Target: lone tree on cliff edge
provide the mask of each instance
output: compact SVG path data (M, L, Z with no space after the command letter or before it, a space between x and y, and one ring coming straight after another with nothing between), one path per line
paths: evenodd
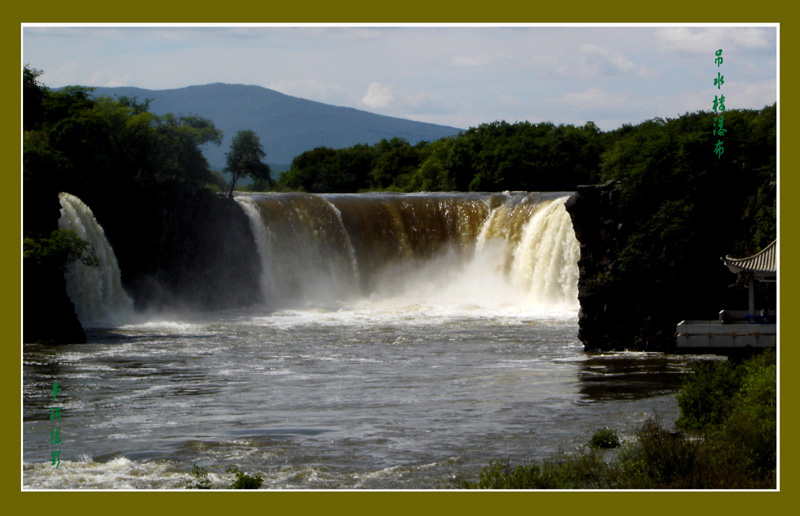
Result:
M241 177L250 177L257 181L266 183L270 186L274 184L269 166L261 161L266 155L258 136L251 130L242 130L237 132L232 141L230 150L226 155L226 166L225 171L232 175L227 194L231 199L237 180Z

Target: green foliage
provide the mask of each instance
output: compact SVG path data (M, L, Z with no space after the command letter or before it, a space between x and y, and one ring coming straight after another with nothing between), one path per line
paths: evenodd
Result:
M721 256L745 256L753 254L774 240L776 219L775 201L775 105L759 110L730 110L725 113L725 153L720 160L714 153L708 134L715 115L707 112L689 113L675 119L653 119L634 126L628 125L603 135L601 142L604 148L600 161L600 181L616 181L615 199L603 223L612 230L604 237L612 243L605 259L609 266L597 268L581 278L588 284L598 281L590 275L597 273L610 274L597 294L608 300L608 314L624 314L619 335L610 346L618 348L651 345L664 350L674 344L674 324L682 319L701 319L713 316L708 307L728 305L730 273L718 263ZM636 291L636 296L624 295Z
M421 161L419 166L409 179L407 185L410 191L451 191L456 190L455 182L450 172L448 164L455 140L454 138L444 138L423 146L420 153Z
M400 138L393 138L389 140L381 140L375 147L376 156L372 164L372 169L370 173L369 185L374 189L379 190L389 189L403 191L407 185L411 176L420 164L420 158L417 150L405 140Z
M236 477L235 481L231 484L230 489L259 489L263 483L262 475L250 476L242 472L237 467L232 467L226 471L232 473L234 473Z
M754 213L751 218L755 221L752 241L754 250L759 251L768 246L777 236L777 199L774 190L774 182L766 185L762 185L758 191L755 204L752 209L746 216Z
M616 487L610 483L615 482L612 468L594 448L587 447L573 454L565 454L549 458L541 463L535 463L513 466L506 461L491 461L488 467L482 469L476 482L460 480L457 487L468 489L602 489Z
M39 127L43 119L43 111L42 104L45 94L45 87L38 81L38 77L42 75L43 71L31 68L26 65L23 69L23 129L27 131Z
M742 191L753 192L758 185L774 177L775 163L774 105L759 112L733 110L726 114L726 127L730 127L727 161L724 167L709 148L707 134L713 118L713 113L687 114L677 119L654 119L635 126L628 125L604 134L591 121L582 126L522 122L511 124L504 121L483 124L454 137L412 145L400 138L383 140L372 146L358 145L345 149L317 148L296 157L289 171L280 178L276 189L315 192L354 192L368 190L420 191L491 191L514 190L541 191L570 191L581 185L616 179L623 184L623 199L627 214L644 216L637 228L647 226L647 220L655 215L662 201L685 200L690 211L702 199L716 193L732 191L738 200L717 211L722 218L741 209ZM734 130L741 134L730 136Z
M713 125L714 114L703 112L688 114L676 119L654 119L633 127L629 126L611 133L600 163L601 180L619 180L622 193L622 217L634 225L629 231L630 235L646 232L666 203L683 203L688 213L676 224L692 233L676 244L704 244L700 248L715 247L714 252L729 252L733 241L753 241L756 213L763 213L762 233L770 233L769 222L774 195L769 188L775 177L775 105L759 111L749 110L731 110L725 113L726 151L721 160L714 154L709 143L708 128ZM672 247L673 241L663 241L663 247ZM750 206L758 193L759 199L755 206ZM630 242L627 247L637 247L636 243ZM713 202L723 198L726 202Z
M156 117L152 122L155 132L155 141L156 145L151 164L154 173L159 179L183 181L194 184L201 184L213 182L213 177L201 149L205 144L221 145L222 139L222 132L216 129L214 125L210 120L195 116L177 117L171 114L167 114L161 117ZM133 117L146 115L142 113Z
M620 440L615 430L605 426L604 428L598 429L594 432L589 442L590 446L598 448L616 448L620 446Z
M41 71L24 66L23 75L25 109L24 134L24 176L26 189L47 189L72 192L88 198L95 192L172 182L202 185L212 180L208 164L202 153L203 145L221 143L222 134L210 120L195 116L178 117L171 114L156 116L148 111L150 100L139 101L135 98L125 97L114 99L107 97L93 98L91 88L71 86L53 92L38 82Z
M572 190L577 184L590 183L596 180L602 146L602 134L592 122L580 127L565 125L495 122L471 129L456 137L412 145L402 138L385 139L372 146L359 145L345 149L318 148L298 156L290 169L278 182L278 189L314 192L354 192L365 190L420 191L489 190Z
M226 469L226 472L235 474L235 479L231 484L229 489L258 489L262 486L263 482L261 475L251 476L241 471L236 466ZM186 489L204 489L202 490L212 489L212 485L207 470L195 464L189 473L190 477L185 483Z
M212 171L208 180L205 185L205 187L215 192L221 193L225 193L227 190L228 182L221 172L216 171ZM253 191L257 191L255 187Z
M204 490L211 489L211 482L208 476L208 471L201 467L194 464L192 469L189 473L191 478L185 482L187 489L199 489Z
M744 477L769 478L775 474L777 437L777 393L775 352L767 351L737 366L727 362L696 367L678 397L681 414L677 422L680 427L696 431L718 447L714 454L721 461L735 465L735 469Z
M636 445L629 448L626 453L621 455L621 460L631 462L636 465L635 469L644 469L646 484L656 488L691 488L686 483L698 466L700 447L700 442L689 439L684 434L668 431L652 421L647 421L638 429Z
M602 454L600 444L616 440L616 433L606 427L595 432L588 445L573 453L557 455L540 462L514 466L507 462L493 461L479 472L478 481L457 480L458 487L476 489L725 489L774 488L776 484L776 369L774 352L765 352L737 366L728 362L697 366L679 394L681 417L677 423L679 427L692 432L667 430L653 421L646 421L636 430L635 437L622 446L610 460Z
M573 190L577 184L594 183L594 175L598 168L601 149L598 145L600 130L591 122L582 127L547 123L533 124L526 122L511 124L503 121L482 125L463 134L454 153L456 183L464 184L468 176L472 176L467 189L474 191L521 190L536 191Z
M711 426L719 426L729 417L733 408L734 396L741 386L740 370L736 368L731 361L706 363L702 362L692 366L690 379L683 387L677 397L680 410L680 415L675 424L688 430L701 430Z
M272 185L271 171L268 165L262 161L266 154L256 133L251 130L242 130L237 132L232 141L230 150L226 155L226 161L227 165L225 171L231 174L231 179L228 190L228 197L232 197L236 182L239 178L248 177Z
M373 149L366 145L358 145L346 149L336 150L324 147L316 148L300 155L293 162L290 169L282 175L277 184L278 190L295 190L311 192L333 192L352 193L364 188L369 184L369 177L374 156Z
M80 260L86 266L98 266L98 260L91 245L77 236L74 231L67 229L58 229L53 231L46 237L24 237L23 242L23 259L35 268L48 267L57 268L63 270L66 265L74 261Z

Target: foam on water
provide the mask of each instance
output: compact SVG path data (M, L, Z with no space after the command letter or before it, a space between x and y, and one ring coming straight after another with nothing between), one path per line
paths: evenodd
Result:
M272 308L314 308L337 309L372 305L374 309L407 311L414 308L444 312L517 309L528 312L563 310L577 311L578 248L570 218L563 205L567 197L526 194L352 195L319 196L306 194L241 196L237 199L250 220L262 261L262 292Z

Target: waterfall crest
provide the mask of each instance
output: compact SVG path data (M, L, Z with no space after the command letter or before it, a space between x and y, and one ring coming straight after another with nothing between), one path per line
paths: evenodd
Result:
M62 192L58 195L61 205L61 216L58 223L59 228L73 230L80 238L91 244L99 264L95 267L86 266L78 260L67 265L65 276L67 293L73 303L79 320L84 327L98 327L123 323L129 320L133 314L133 302L122 287L120 270L113 250L106 238L102 227L97 222L90 208L74 195Z
M578 309L577 292L579 247L564 203L568 194L513 193L493 194L314 194L310 193L238 195L237 200L249 218L262 262L262 293L270 306L336 306L361 300L402 299L409 303L477 305L513 305L539 309Z

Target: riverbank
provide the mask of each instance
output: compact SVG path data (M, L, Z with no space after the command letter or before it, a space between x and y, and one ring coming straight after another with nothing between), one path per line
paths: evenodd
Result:
M599 429L585 446L575 453L557 455L539 462L514 466L507 461L494 461L481 470L477 480L458 479L459 488L482 489L773 489L777 488L776 361L775 352L767 351L737 365L730 361L697 363L677 397L681 413L676 423L677 431L669 431L651 419L641 425L632 440L621 445L613 429ZM607 450L619 447L614 453Z

